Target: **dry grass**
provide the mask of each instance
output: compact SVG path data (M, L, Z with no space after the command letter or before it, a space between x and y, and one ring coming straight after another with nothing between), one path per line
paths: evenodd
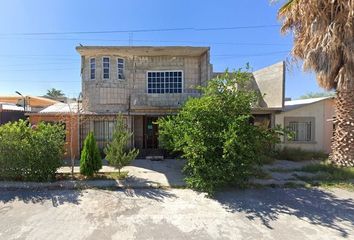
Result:
M308 151L302 150L298 148L284 148L282 149L277 151L275 155L275 158L281 160L297 161L316 160L325 160L328 158L328 154L326 154L322 152Z

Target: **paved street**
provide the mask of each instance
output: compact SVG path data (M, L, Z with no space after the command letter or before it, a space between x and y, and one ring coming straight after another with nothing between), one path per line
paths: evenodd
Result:
M1 191L0 196L0 239L162 239L312 239L354 239L354 193L343 190L336 190L326 191L319 189L270 189L225 192L216 195L215 199L207 198L202 194L189 190L178 189L168 190L159 189L119 190L112 191L106 190L60 190L36 191L32 190L12 191Z

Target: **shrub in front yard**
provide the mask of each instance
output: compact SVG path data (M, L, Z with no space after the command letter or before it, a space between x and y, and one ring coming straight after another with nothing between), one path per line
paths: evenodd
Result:
M91 177L96 173L102 168L102 161L97 143L92 132L90 132L85 139L83 148L81 153L80 166L80 173L86 176Z
M123 118L120 114L117 119L115 129L113 135L112 141L109 143L105 149L106 158L111 166L115 167L118 171L119 175L122 168L130 163L134 159L136 158L139 153L138 149L128 149L128 140L132 137L132 133L127 131L123 121Z
M210 80L207 87L201 89L203 93L200 98L190 98L185 104L177 115L158 119L160 141L165 148L176 152L180 152L187 161L184 169L187 176L186 181L190 187L212 193L218 188L228 185L235 185L243 187L247 184L249 178L255 175L262 162L262 157L269 152L275 143L279 141L279 136L274 130L256 126L250 124L251 112L251 106L257 106L259 93L250 90L251 73L239 70L233 73L226 73L214 79Z
M30 126L27 121L20 120L17 122L10 123L0 126L0 179L19 180L44 181L53 179L56 171L61 165L62 156L64 152L64 145L65 131L63 127L57 124L52 124L40 123L35 126Z

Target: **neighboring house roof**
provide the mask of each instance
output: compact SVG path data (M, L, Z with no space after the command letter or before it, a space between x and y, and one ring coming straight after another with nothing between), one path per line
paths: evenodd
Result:
M38 114L63 114L78 113L78 111L82 112L81 105L80 103L78 106L78 103L63 103L59 102L59 103L54 104L38 112Z
M24 108L11 103L8 103L0 102L0 111L24 111Z
M284 104L284 98L285 76L285 63L282 61L252 72L253 77L250 82L250 87L254 90L259 91L262 97L259 99L258 106L255 106L254 109L262 111L267 110L283 110ZM213 75L215 77L224 73L220 72L214 72Z
M59 103L54 104L36 113L28 113L26 114L31 116L36 115L60 115L77 114L78 112L81 114L95 114L93 113L88 111L84 111L82 107L82 103L77 104L79 103L76 102L72 103L63 103L59 102Z
M111 55L118 51L122 55L129 55L150 56L199 56L209 51L211 49L208 47L203 47L181 46L79 46L75 48L81 55L90 54L104 54Z
M65 103L70 102L71 98L70 100L69 98L64 96L58 97L42 96L44 98L52 100L59 102ZM73 102L72 100L71 102Z
M327 97L313 98L305 99L293 100L289 101L285 101L285 104L284 111L289 111L300 108L304 106L306 106L310 104L316 103L321 101L329 99L333 99L335 97L329 96Z
M58 103L58 101L42 97L32 96L25 96L26 98L27 104L31 107L45 107ZM17 104L22 101L22 97L20 96L0 96L0 102L3 102Z

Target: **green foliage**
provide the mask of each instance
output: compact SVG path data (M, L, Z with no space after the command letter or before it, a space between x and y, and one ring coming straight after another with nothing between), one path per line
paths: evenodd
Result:
M96 173L102 168L102 161L97 143L92 132L90 132L85 139L84 144L81 155L80 164L80 173L86 176L91 177Z
M354 167L340 167L326 163L322 163L320 164L313 164L307 165L298 170L300 171L314 173L320 173L320 175L319 176L315 176L315 179L328 180L353 180L354 178Z
M30 126L27 121L19 120L20 121L10 123L0 126L0 178L4 179L17 180L44 181L53 179L56 171L61 165L61 161L64 150L64 144L65 132L63 126L56 124L50 124L40 123L35 126Z
M285 148L278 149L275 154L275 158L281 160L297 161L314 160L324 160L328 158L328 154L326 154L320 151L309 151L303 150L299 148L293 148L283 147Z
M316 174L313 176L298 176L298 178L311 184L312 185L325 187L329 187L344 188L350 190L354 190L354 186L353 182L354 178L354 167L339 167L326 162L323 163L307 165L295 171L299 171L311 173Z
M59 89L51 88L53 89L48 89L46 95L44 96L55 98L59 97L63 97L66 95L61 91L63 90L57 90Z
M106 154L106 158L111 166L115 167L120 174L120 170L125 166L129 164L132 160L136 158L139 153L138 149L127 149L128 142L131 137L133 133L127 131L123 121L123 117L120 114L117 119L112 141L104 150L105 154Z
M251 89L251 73L240 70L232 73L228 72L209 81L208 86L202 89L202 98L190 98L185 104L178 115L165 117L158 120L160 141L165 148L176 152L180 152L187 161L184 171L187 175L186 182L190 187L211 193L217 188L232 184L242 187L246 185L249 177L253 176L262 162L262 158L269 149L273 147L273 143L279 140L278 134L273 130L250 125L251 106L257 106L259 94Z
M328 97L333 96L334 98L335 94L334 92L310 92L308 93L307 93L299 97L299 99L306 99L313 98Z

